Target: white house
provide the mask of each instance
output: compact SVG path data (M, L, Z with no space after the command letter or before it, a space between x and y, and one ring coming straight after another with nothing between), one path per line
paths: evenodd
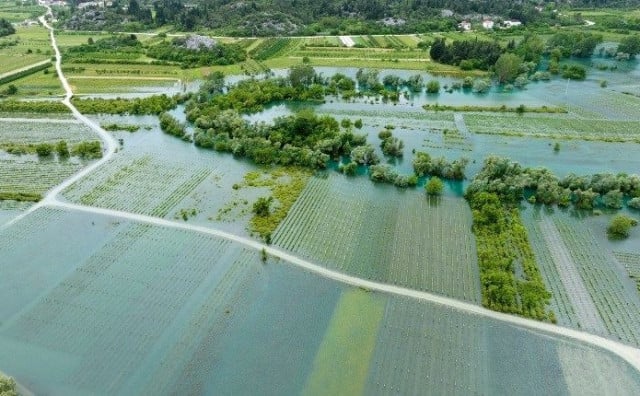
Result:
M523 23L517 20L506 20L503 22L503 26L506 28L521 26L522 24Z
M494 21L490 20L483 20L482 25L484 29L488 29L489 30L494 28Z
M466 31L470 31L471 29L471 23L468 21L462 21L462 22L458 24L458 26L461 30Z

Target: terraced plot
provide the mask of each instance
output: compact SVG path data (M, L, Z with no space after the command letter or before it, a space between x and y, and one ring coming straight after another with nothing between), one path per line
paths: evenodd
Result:
M471 215L464 201L455 199L428 200L419 192L399 192L394 189L374 185L367 180L343 179L316 179L311 180L274 235L273 242L278 245L328 267L369 279L435 292L469 301L478 302L480 297L480 288L474 240L471 230Z

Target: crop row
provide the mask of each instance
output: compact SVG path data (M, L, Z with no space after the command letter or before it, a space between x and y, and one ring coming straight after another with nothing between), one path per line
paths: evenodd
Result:
M234 318L242 308L251 303L248 299L250 294L245 292L254 280L256 273L252 269L259 258L255 252L242 250L235 259L226 259L227 264L222 260L218 260L218 265L226 265L226 268L216 285L203 300L185 325L178 339L167 352L164 362L147 382L147 387L143 394L154 394L180 393L180 389L188 388L194 389L203 384L211 374L214 367L202 362L211 361L216 354L221 338L228 330Z
M479 301L479 285L476 261L475 245L470 230L471 218L467 208L460 202L446 199L429 203L421 193L402 197L407 204L400 207L398 201L380 194L374 186L366 184L352 187L350 192L333 191L326 180L312 179L274 235L274 243L330 267L370 279L392 283L421 290L427 290L475 302ZM351 182L339 180L338 184Z
M294 42L293 39L287 38L267 38L256 47L249 51L249 55L253 58L259 60L265 60L279 56Z
M425 199L419 194L407 200L398 214L395 231L392 236L390 266L387 277L390 282L418 289L431 291L457 298L480 303L480 286L475 242L471 231L471 215L468 208L462 200L454 199Z
M586 227L577 227L564 218L555 217L555 224L573 260L576 264L587 289L609 333L619 339L636 345L640 345L640 303L637 293L632 289L628 290L617 271L613 257L606 254L597 241L591 230Z
M580 327L580 323L573 307L569 293L559 274L559 268L556 264L550 251L550 246L547 244L545 236L541 229L539 219L531 219L532 216L524 212L522 217L526 225L530 241L535 257L536 262L546 285L552 295L551 302L551 308L555 313L559 324L574 327Z
M95 134L89 129L82 124L74 120L39 120L24 122L0 120L0 127L3 133L0 136L0 144L9 143L19 144L38 143L46 142L53 143L63 140L70 144L74 144L89 140L96 140Z
M220 240L187 232L144 225L134 225L122 231L109 243L95 254L7 329L6 333L18 339L75 357L80 364L69 373L68 381L76 388L91 393L117 393L126 379L120 372L134 372L144 360L168 327L172 326L179 312L192 302L192 297L201 284L218 266L217 259L222 263L230 243Z
M588 112L593 113L605 118L613 120L640 120L640 98L620 93L610 90L604 90L600 89L596 91L582 94L569 95L565 100L569 103L573 104Z
M111 171L107 170L102 179L96 182L90 178L86 181L80 181L78 186L72 186L69 197L77 199L83 204L92 205L138 213L143 213L155 216L164 217L186 196L198 186L211 172L207 169L192 169L186 164L172 164L157 161L148 156L135 159L124 166L117 162L110 164ZM113 166L117 166L117 170L113 171Z
M372 359L369 378L365 394L421 394L425 389L434 394L484 394L488 388L489 376L488 366L484 363L488 357L486 338L483 321L473 319L453 310L420 303L404 298L392 298L387 304L387 309L378 334L377 346Z
M303 57L305 56L313 58L353 58L376 59L424 59L428 56L425 53L416 51L400 51L384 49L357 49L340 47L336 48L332 47L321 48L298 49L292 55Z
M76 172L82 165L71 162L21 162L10 160L0 160L0 192L29 193L33 193L42 194L50 188L58 184Z
M582 119L563 117L496 116L498 115L468 114L463 117L469 129L475 133L485 134L508 135L543 137L548 138L617 141L623 142L628 141L640 142L640 121L616 121L597 119Z
M627 271L630 277L636 281L638 290L640 293L640 254L636 253L620 252L614 252L614 255L618 261L623 264Z
M640 279L640 253L618 252L614 252L614 255L619 262L623 264L628 271L630 276L637 279Z

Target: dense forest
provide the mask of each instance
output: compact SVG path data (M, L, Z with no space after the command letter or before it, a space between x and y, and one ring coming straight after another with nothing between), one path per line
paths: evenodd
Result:
M640 5L640 0L612 1L562 1L556 2L534 1L488 0L471 1L439 0L270 0L237 1L225 0L197 0L188 2L183 0L116 0L108 8L76 7L83 1L73 0L69 11L62 11L59 15L69 29L109 28L131 30L155 27L171 24L181 30L213 29L229 35L274 35L331 33L363 34L374 33L445 31L455 29L459 20L475 15L488 15L519 20L526 24L547 25L581 23L571 18L561 16L554 10L558 7L581 7L632 7Z

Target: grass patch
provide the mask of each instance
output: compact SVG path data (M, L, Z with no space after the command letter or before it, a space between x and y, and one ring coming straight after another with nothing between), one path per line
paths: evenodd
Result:
M279 168L264 172L250 172L245 175L242 187L266 187L270 190L275 201L273 209L267 216L261 216L255 215L251 218L249 226L251 232L257 234L263 238L270 240L272 234L289 211L306 185L308 180L311 175L309 171L298 168Z
M42 195L38 193L26 192L20 192L0 191L0 201L9 200L21 202L37 202L42 199Z
M355 289L344 293L339 301L314 361L313 370L307 380L303 393L305 395L359 395L363 394L371 360L375 348L378 331L384 312L384 300L366 291Z

